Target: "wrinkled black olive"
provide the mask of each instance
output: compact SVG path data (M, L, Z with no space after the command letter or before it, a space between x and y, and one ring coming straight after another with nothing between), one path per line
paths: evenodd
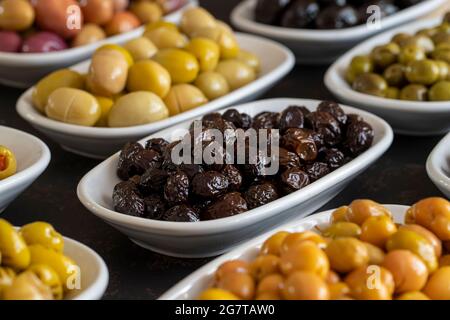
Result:
M192 192L196 195L201 197L210 198L218 197L226 193L229 187L229 183L227 177L219 172L215 171L207 171L207 172L196 174L192 181Z
M333 146L339 143L342 138L342 134L341 129L339 123L336 118L327 112L316 112L318 111L310 113L307 117L307 120L312 128L323 137L324 143L329 146Z
M192 181L192 180L196 174L204 172L204 171L201 165L197 164L185 164L183 163L179 165L179 169L186 173L190 181Z
M131 181L123 181L118 184L114 187L113 194L113 202L114 210L121 213L133 216L139 217L143 217L145 213L145 203L139 192L135 183Z
M165 185L168 177L168 173L164 170L157 168L149 168L141 177L138 186L139 190L144 194L148 194L160 191Z
M187 175L183 171L179 170L169 174L164 189L164 199L171 204L177 204L186 202L188 200L189 192L189 180Z
M315 163L307 165L305 168L305 170L308 176L311 183L318 180L329 173L330 173L330 169L326 163L320 162L315 162Z
M354 26L358 24L360 20L358 13L353 7L349 6L337 6L333 5L335 6L330 6L322 10L317 16L316 23L316 27L319 29L340 29Z
M304 28L311 27L314 21L317 17L320 11L320 8L318 4L315 0L293 0L286 10L281 19L281 26L289 28Z
M151 149L155 150L161 154L162 154L169 143L165 139L161 138L152 138L147 141L145 145L145 149Z
M172 157L172 151L174 147L178 145L182 141L175 141L167 145L163 152L162 159L162 166L161 164L162 169L163 169L167 171L175 171L177 168L177 164L174 163Z
M279 122L279 129L283 132L288 129L291 128L303 128L304 124L304 116L303 112L301 108L296 106L291 106L287 108L286 108L281 114Z
M278 151L279 151L278 155L279 165L280 167L285 169L295 167L299 167L300 165L300 160L298 156L293 152L291 152L285 149L280 147Z
M324 156L324 162L328 164L329 168L332 170L334 170L342 166L345 162L345 157L344 153L340 151L341 150L334 148L330 148L332 149L328 149L323 152Z
M183 204L181 204L173 207L166 211L161 218L161 220L165 221L176 222L196 222L200 221L200 218L198 213L191 207L187 205Z
M347 149L353 156L357 156L367 150L373 143L374 135L372 127L367 123L363 121L359 121L357 122L351 123L347 129L347 136L345 142L344 140L344 145Z
M229 190L231 191L235 191L239 190L242 184L243 180L242 174L240 172L234 165L228 164L223 167L223 168L221 172L227 179L229 184Z
M262 23L267 24L278 24L282 14L285 9L291 0L258 0L256 4L255 11L255 20Z
M240 128L245 130L251 127L252 120L250 116L249 115L244 113L240 113L235 109L228 109L223 115L223 119L224 119L229 122L233 123L233 124L236 128Z
M291 193L293 192L301 189L309 184L309 178L307 174L305 172L298 168L291 168L284 171L281 176L281 184L283 189L285 193Z
M313 138L311 130L307 129L301 129L290 128L286 132L281 139L281 145L288 150L293 152L297 154L300 159L307 162L315 160L318 154L318 150L315 142Z
M209 220L223 218L233 216L247 211L247 205L245 200L239 192L231 192L221 197L211 204L204 209L202 216L205 220Z
M166 207L165 203L161 196L157 194L152 194L144 198L145 210L144 217L148 219L152 219L157 220L161 219L164 213L165 213Z
M320 112L327 112L331 114L341 125L341 126L345 126L347 121L347 116L344 111L339 105L338 103L330 101L322 101L318 106L317 111Z
M247 204L249 210L266 204L275 200L278 199L278 194L276 189L273 184L269 183L265 183L261 184L255 185L249 187L247 191L244 194L244 199L246 200Z
M138 143L127 143L122 150L120 154L119 159L117 171L118 176L123 180L127 180L131 177L135 175L140 175L144 173L148 168L155 167L159 167L161 164L161 156L157 151L153 150L147 150L143 148L143 146Z
M255 129L270 129L277 128L279 123L279 113L271 112L261 112L255 116L252 123L252 127Z

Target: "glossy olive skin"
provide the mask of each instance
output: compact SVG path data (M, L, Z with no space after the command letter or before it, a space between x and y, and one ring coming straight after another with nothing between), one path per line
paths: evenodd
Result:
M403 65L396 63L398 64L393 64L388 67L384 70L383 76L387 82L389 84L387 85L398 87L403 86L406 82L405 72L405 68Z
M124 44L124 48L133 56L134 61L138 61L142 60L149 59L155 55L158 49L148 38L144 37L140 37L131 40Z
M215 71L219 73L224 76L228 83L231 90L235 90L244 86L248 84L256 79L256 74L254 70L246 64L237 60L231 59L219 62L219 63Z
M322 249L326 247L327 241L323 237L316 233L311 231L307 231L291 233L286 236L283 241L281 245L281 250L280 254L287 252L300 243L307 241L312 242Z
M0 146L0 181L9 177L13 175L17 172L17 162L16 158L14 154L11 150L4 146ZM0 256L0 260L1 262L1 258Z
M428 90L425 86L417 84L409 84L401 89L399 98L402 100L415 101L426 101L428 97Z
M82 90L70 88L59 88L50 95L45 109L45 113L50 119L76 125L87 126L94 126L100 118L101 114L101 110L95 97L87 92Z
M368 251L366 247L362 242L357 239L348 237L346 238L340 238L332 240L328 245L325 250L326 253L330 262L331 268L336 271L345 273L353 270L367 264L369 259Z
M140 1L138 2L134 2L131 7L130 9L138 18L143 24L152 23L157 21L160 20L163 14L162 8L156 3L144 1Z
M166 50L161 50L152 58L157 62L163 66L169 73L171 77L174 84L189 83L195 80L198 74L200 69L199 65L195 56L188 52L182 50L176 49L164 49Z
M97 42L106 38L106 35L102 28L95 24L87 24L83 26L81 30L72 41L72 47L78 47L90 44Z
M222 264L217 270L215 274L215 281L218 282L227 274L232 273L249 273L250 271L250 265L246 261L240 260L231 260Z
M260 58L256 55L248 51L242 50L241 49L236 59L242 62L243 62L249 66L254 69L254 71L258 74L261 70L261 63Z
M373 216L366 219L362 225L361 230L361 235L360 240L370 243L379 247L383 249L387 241L390 237L392 235L397 231L397 227L390 217L386 216Z
M3 219L0 219L0 251L2 255L2 265L5 266L10 267L16 270L22 270L28 267L30 263L30 252L22 236L16 231L12 225Z
M11 285L7 287L3 290L3 300L52 300L53 296L51 289L46 285L32 272L27 271L21 274L16 277Z
M33 24L35 17L35 12L32 6L28 1L24 0L4 0L0 2L0 29L11 31L22 31L28 29Z
M132 13L128 11L122 12L117 12L112 18L105 26L105 31L108 36L116 35L130 31L139 27L140 23L139 19Z
M409 63L405 71L405 75L409 82L413 83L426 85L430 85L434 83L439 79L440 73L439 67L433 60L425 59L424 60L414 61Z
M359 300L388 300L392 299L392 294L393 294L395 285L393 276L390 271L383 267L370 265L372 266L363 266L353 271L345 277L345 283L350 287L351 296Z
M372 59L375 65L380 68L383 69L396 62L397 62L398 56L400 52L400 47L395 43L391 42L389 44L377 47L372 51L371 56Z
M202 72L197 78L194 83L196 87L200 89L209 100L213 100L223 96L229 93L230 91L229 85L224 76L219 73L215 72Z
M44 113L48 98L52 92L59 88L66 87L80 89L82 89L84 85L84 80L81 74L77 72L67 69L61 69L50 74L45 77L39 81L32 91L32 98L33 106L40 112Z
M410 62L422 60L426 58L426 55L424 51L420 48L416 46L409 46L402 48L402 49L399 54L398 59L398 60L401 64L406 65L410 63Z
M439 81L431 87L428 94L430 102L431 101L446 101L450 100L450 81Z
M16 274L13 269L6 267L0 267L0 296L2 296L2 291L6 288L11 286L16 276Z
M361 234L361 229L357 224L349 222L336 222L323 231L322 234L324 237L333 238L333 239L341 237L359 237Z
M209 12L202 8L193 8L186 10L183 14L180 25L181 30L188 35L192 36L196 31L207 28L214 28L218 25L215 19Z
M55 230L53 226L45 222L35 222L23 226L20 230L20 233L24 239L27 245L39 244L49 249L56 250L54 251L62 252L64 248L64 241L62 235Z
M267 239L263 244L259 253L263 255L270 254L279 256L281 252L281 248L283 243L286 238L290 233L285 231L281 231L276 233Z
M282 273L288 275L296 271L306 271L314 273L324 279L328 274L330 267L327 256L325 254L313 241L305 241L295 245L289 250L281 253L279 265Z
M213 41L209 39L205 38L193 38L187 45L185 49L192 54L198 59L199 63L200 71L203 72L208 71L212 71L216 68L220 58L220 49L218 45Z
M217 288L228 291L242 299L249 300L253 298L255 294L256 288L255 282L253 278L249 274L243 273L228 273L223 276L217 284Z
M282 296L282 291L284 287L284 277L279 274L272 274L265 277L258 283L256 291L256 299L262 299L265 295L269 295L271 300L276 299L281 300Z
M388 86L386 80L377 74L373 73L365 73L356 77L352 85L353 89L359 92L382 97L386 96L386 91Z
M146 31L143 36L150 40L158 49L182 48L186 46L187 42L187 38L177 30L174 30L170 28L161 27L156 29Z
M415 224L405 224L400 227L399 230L407 230L415 232L419 234L428 240L432 245L434 249L435 253L438 258L442 255L442 242L437 236L427 229L419 225Z
M168 71L158 63L154 61L148 60L138 61L129 69L129 73L127 81L127 88L129 92L142 91L149 91L154 93L160 97L160 98L164 98L169 92L171 85L171 77Z
M208 102L208 100L202 92L196 87L192 85L188 84L179 84L172 86L164 101L168 109L171 116L187 111L202 105Z
M364 55L360 55L352 58L351 62L346 72L346 80L350 83L352 84L355 80L356 77L360 75L365 73L369 73L373 72L374 68L374 65L372 60L370 56Z
M249 265L249 271L252 276L259 281L264 278L270 275L274 274L278 274L280 271L280 257L273 255L263 255L258 257Z
M423 291L425 294L433 300L450 300L450 288L448 284L450 280L450 266L445 266L440 268L434 273L431 276Z
M60 278L56 272L50 267L46 265L40 265L36 264L27 269L27 272L31 272L35 274L44 285L48 286L51 290L54 300L61 300L64 294L63 289Z
M108 115L108 127L126 127L145 124L155 122L167 118L169 115L169 111L164 103L159 96L151 92L145 91L136 91L123 96L116 101ZM130 106L134 106L132 110L130 110Z
M316 274L312 272L302 271L297 271L289 275L285 282L283 290L283 295L284 299L289 300L328 300L330 295L328 288L324 280Z
M388 209L374 201L366 199L359 199L353 201L349 206L346 215L348 221L353 222L359 225L362 225L368 217L386 216L390 217L391 215Z

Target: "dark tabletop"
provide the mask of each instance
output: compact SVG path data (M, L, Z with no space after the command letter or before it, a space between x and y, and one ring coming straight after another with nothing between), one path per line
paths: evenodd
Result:
M61 147L35 130L15 113L15 103L22 91L0 86L0 125L5 125L29 132L41 138L50 148L53 157L48 168L36 182L7 208L2 217L19 226L32 221L41 220L50 222L64 235L82 242L91 247L102 256L108 266L110 274L109 285L104 298L109 299L155 299L186 276L210 260L206 259L192 260L171 258L150 252L135 245L126 237L96 217L84 208L76 196L76 187L83 175L100 162L65 152ZM424 197L442 195L429 179L426 173L425 164L428 155L442 137L417 138L396 135L392 146L383 157L357 178L341 193L323 208L327 209L350 203L354 198L370 198L382 203L411 204ZM287 97L325 99L333 98L325 88L322 79L327 67L296 66L290 74L268 93L264 97ZM201 4L222 20L229 21L229 14L239 0L202 0Z

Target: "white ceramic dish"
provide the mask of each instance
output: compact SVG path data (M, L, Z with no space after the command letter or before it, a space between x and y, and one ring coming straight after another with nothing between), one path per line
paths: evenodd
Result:
M406 101L382 98L361 93L354 91L344 78L345 71L354 55L368 54L375 46L389 42L393 35L402 32L413 33L421 29L438 25L441 19L434 19L415 22L384 33L368 40L357 46L348 52L333 64L328 70L325 76L325 83L328 89L341 101L361 108L378 115L390 123L396 133L411 135L434 135L446 133L450 130L450 101L438 102L422 102Z
M4 145L14 153L17 161L17 173L12 176L0 181L0 212L2 212L6 207L38 178L48 166L51 156L48 147L39 139L27 133L4 126L0 126L0 145Z
M243 31L260 35L270 38L284 44L292 50L296 56L298 62L308 64L327 64L332 62L346 51L360 42L375 34L404 23L415 20L430 13L444 4L448 0L428 0L401 11L400 12L382 20L380 29L369 28L365 25L358 26L340 30L314 30L287 28L268 25L254 21L254 10L257 0L244 0L233 11L231 15L231 22L238 28Z
M113 211L112 200L113 187L119 182L116 172L119 154L117 153L89 172L79 183L77 192L80 200L87 209L126 235L139 245L148 249L171 256L184 257L203 257L219 255L242 242L286 221L296 217L305 216L322 206L336 195L354 178L380 157L389 147L393 139L393 134L391 129L385 121L371 114L349 107L343 107L346 112L360 114L367 122L371 124L375 132L375 139L372 147L364 153L349 163L303 189L260 207L238 215L218 220L189 223L182 223L151 220L121 214ZM262 111L281 111L291 105L303 105L312 110L316 108L320 101L314 100L292 99L270 99L253 102L236 107L240 111L253 116ZM148 137L161 137L171 141L174 133L179 129L187 129L192 121L187 121ZM140 141L143 143L147 138Z
M32 54L0 52L0 83L8 86L20 88L28 88L45 76L55 70L73 65L90 57L95 50L102 45L110 43L117 44L122 44L132 39L140 36L145 31L145 25L141 27L119 35L107 38L101 41L88 45L76 48L71 48L63 51L46 53ZM187 8L191 7L198 6L198 0L190 0L185 6L172 13L165 16L164 20L175 22L179 22L182 14Z
M252 261L257 255L264 241L273 234L279 231L298 232L309 230L314 230L315 226L328 224L331 214L335 210L330 210L324 212L318 213L304 219L297 219L276 229L247 242L241 246L207 264L190 275L181 281L161 296L158 300L196 300L202 291L206 289L212 285L214 273L221 264L229 260L239 259L247 261ZM403 222L405 213L408 207L399 205L385 205L392 213L395 221L399 223Z
M437 187L450 199L450 133L445 136L433 150L430 154L427 160L426 167L428 175Z
M136 140L185 120L234 104L253 100L264 93L272 87L294 67L294 58L289 49L270 40L250 35L237 33L237 38L242 48L247 49L258 55L261 59L262 70L257 80L218 99L212 101L202 106L158 122L145 125L122 128L97 128L77 126L55 121L47 118L35 110L31 103L32 87L19 98L17 105L17 110L20 115L33 126L60 144L67 150L89 157L100 158L105 158L120 149L125 142ZM83 72L87 71L90 62L86 61L73 67L73 69Z

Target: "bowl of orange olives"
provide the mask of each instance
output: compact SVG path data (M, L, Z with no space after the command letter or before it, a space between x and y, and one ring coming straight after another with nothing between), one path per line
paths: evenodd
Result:
M17 197L35 181L43 172L47 167L50 161L50 152L47 146L39 139L29 134L12 128L0 126L0 213Z
M18 228L13 227L8 221L0 218L0 300L97 300L101 298L107 287L109 276L107 268L103 260L93 250L78 242L64 237L59 233L48 223L40 221L30 223Z
M203 8L191 8L184 11L179 25L164 21L148 24L142 36L126 42L123 46L108 44L97 49L90 60L81 63L69 69L58 70L43 78L21 96L17 104L17 110L20 115L38 129L61 144L67 150L91 157L104 158L118 150L124 144L191 118L237 103L254 99L270 88L294 67L294 58L289 49L270 40L245 34L234 33L229 26L218 20Z
M257 238L204 266L164 294L160 299L221 300L446 300L450 299L450 207L450 202L444 198L430 197L419 201L411 206L383 205L369 199L359 199L339 208L314 215L287 225Z
M145 24L163 19L174 22L179 21L181 13L187 8L197 6L198 2L193 0L66 0L0 0L0 83L14 87L27 88L47 74L55 70L72 65L87 58L100 46L107 43L123 43L138 36L143 32Z

